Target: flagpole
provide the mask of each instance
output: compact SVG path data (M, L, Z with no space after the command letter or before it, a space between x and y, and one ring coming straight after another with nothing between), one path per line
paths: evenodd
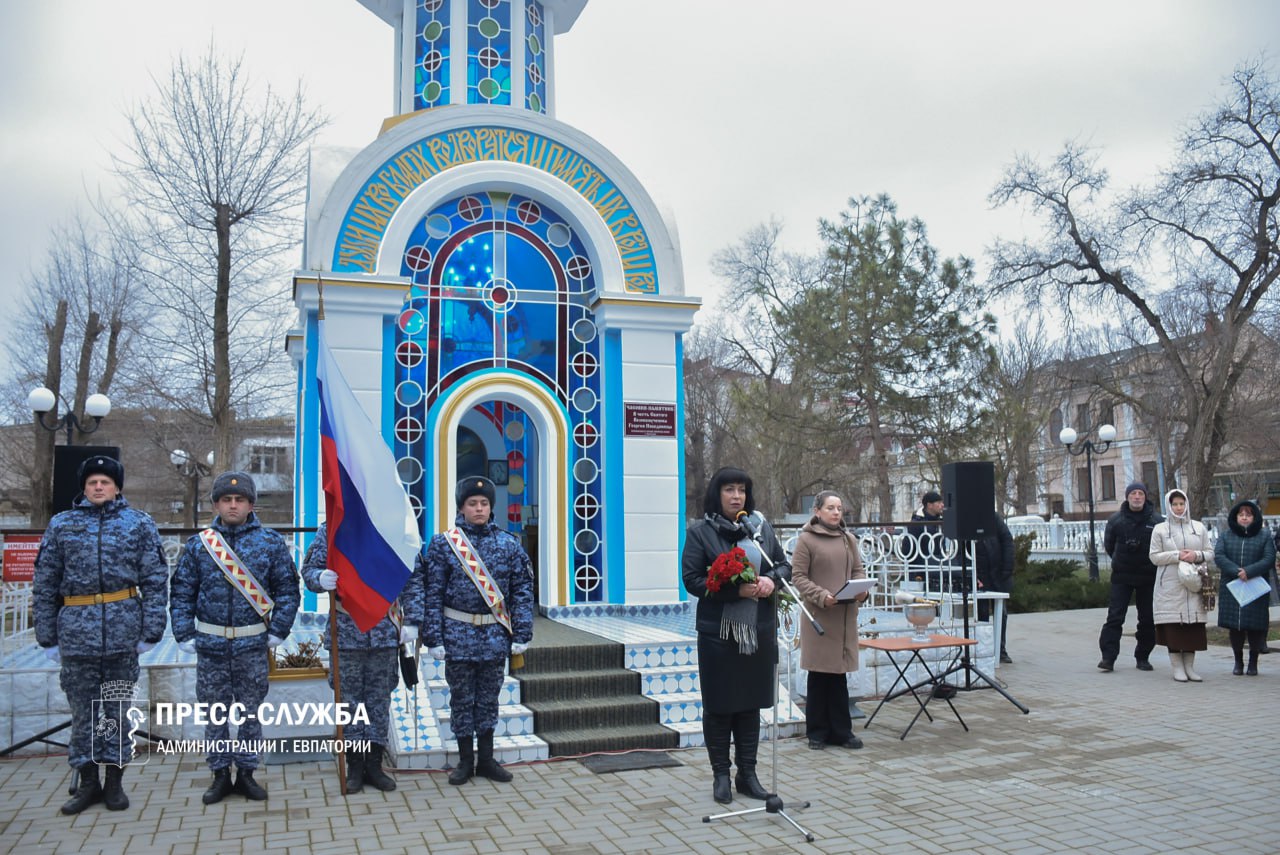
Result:
M335 709L341 709L341 693L339 664L338 619L336 604L337 590L329 592L329 606L330 662ZM337 716L336 737L338 744L338 768L340 779L340 792L345 798L347 794L346 753L341 716Z

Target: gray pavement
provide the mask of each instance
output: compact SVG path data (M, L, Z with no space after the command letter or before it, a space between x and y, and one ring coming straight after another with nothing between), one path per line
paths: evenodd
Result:
M209 777L198 757L158 757L125 775L133 805L119 814L97 806L70 820L58 814L70 777L62 756L0 761L0 850L19 852L193 852L676 853L866 852L871 853L1280 853L1280 786L1276 749L1280 733L1280 653L1262 657L1259 677L1233 677L1229 649L1213 648L1196 659L1203 684L1175 684L1160 647L1152 674L1133 669L1131 625L1115 673L1098 672L1096 639L1103 610L1011 616L1009 649L1016 661L998 672L1010 692L1032 710L1025 716L991 689L961 693L954 703L971 729L966 733L943 704L929 705L935 722L920 721L903 742L897 737L915 709L909 697L892 701L863 735L864 750L811 752L800 738L778 743L778 786L792 817L816 835L811 844L779 817L760 813L703 823L703 817L722 809L711 800L709 767L703 749L671 752L681 766L597 775L573 760L512 767L516 782L502 786L483 780L452 788L439 772L400 773L398 791L340 797L333 764L306 763L267 767L259 775L272 794L265 804L234 798L207 808L199 799ZM762 781L770 785L770 745L762 744ZM732 808L759 806L739 797Z

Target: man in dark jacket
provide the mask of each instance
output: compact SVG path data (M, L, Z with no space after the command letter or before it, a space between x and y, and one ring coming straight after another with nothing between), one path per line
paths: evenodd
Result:
M243 704L250 715L237 728L235 744L244 750L228 751L229 731L227 716L211 717L203 735L212 747L206 759L214 779L201 798L205 805L218 802L234 791L255 802L267 799L266 791L253 777L261 758L244 746L261 741L262 725L257 712L268 691L268 650L279 646L290 633L300 602L299 578L289 547L280 534L262 526L253 511L257 489L251 477L243 472L225 472L216 477L211 493L217 515L209 528L187 540L171 582L171 624L180 648L197 653L196 699L203 704ZM234 784L230 778L233 762L238 770Z
M1015 551L1013 536L1004 521L997 516L995 520L995 530L990 534L975 544L975 562L979 587L983 590L1008 594L1012 592ZM999 657L1001 663L1009 664L1013 661L1007 652L1008 599L1002 609ZM978 599L978 620L987 622L992 606L991 600Z
M33 590L33 606L37 642L53 662L61 664L60 681L70 707L73 725L66 759L79 776L74 795L61 809L63 814L75 814L102 800L110 810L123 810L130 804L121 783L124 766L133 758L121 740L110 736L125 733L131 725L120 720L119 694L107 690L122 689L132 698L139 675L139 655L152 648L164 635L168 574L157 529L150 516L130 507L121 492L124 476L123 464L108 456L94 456L82 462L78 475L82 493L71 508L54 516L46 530L36 560ZM106 765L105 790L99 780L98 765Z
M1130 601L1136 600L1138 621L1136 634L1137 644L1135 652L1137 670L1152 671L1148 658L1155 645L1155 633L1152 602L1156 569L1148 556L1153 528L1164 519L1147 499L1147 491L1143 482L1135 481L1127 486L1125 505L1108 519L1104 536L1104 548L1111 561L1111 589L1108 615L1099 637L1101 656L1098 669L1111 672L1120 651L1120 642Z

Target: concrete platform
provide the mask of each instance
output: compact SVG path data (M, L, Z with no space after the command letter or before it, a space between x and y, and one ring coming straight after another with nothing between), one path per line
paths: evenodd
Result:
M705 823L703 817L722 809L711 800L707 755L700 749L671 751L681 766L596 775L574 759L515 765L512 785L484 781L451 788L440 771L398 772L398 791L340 797L333 763L300 763L266 768L261 776L272 797L264 804L234 798L207 808L199 800L209 777L199 757L156 757L125 775L132 806L116 814L97 806L72 819L57 814L71 776L63 757L32 757L0 762L0 850L19 852L231 852L634 853L861 853L1275 853L1280 847L1275 751L1280 654L1261 658L1261 677L1233 677L1229 650L1217 647L1196 659L1203 684L1176 684L1160 655L1151 674L1132 669L1132 638L1128 638L1115 673L1097 672L1097 634L1105 615L1099 610L1012 616L1008 648L1015 661L998 672L1010 692L1032 709L1026 716L990 689L960 694L954 702L971 729L966 733L943 706L933 723L919 722L905 741L897 738L913 711L908 698L891 702L863 735L864 750L811 752L800 738L779 741L777 786L794 818L817 836L811 845L781 819L764 812ZM771 785L770 745L763 745L761 778ZM733 808L759 806L738 797Z

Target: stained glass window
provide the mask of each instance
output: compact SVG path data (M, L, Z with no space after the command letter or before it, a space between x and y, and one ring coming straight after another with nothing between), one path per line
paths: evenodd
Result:
M534 0L529 0L526 10L526 68L526 103L529 109L536 112L546 113L546 84L545 19L542 4Z
M449 49L451 6L449 0L418 0L416 19L414 86L415 110L447 104L449 100L450 53Z
M510 105L511 101L511 7L507 0L467 0L469 21L467 32L467 103Z
M396 454L400 459L430 460L422 428L434 403L474 372L493 369L509 370L537 382L560 404L568 420L572 476L567 517L556 522L568 526L573 559L572 594L574 603L602 601L602 492L600 339L590 304L596 294L595 274L581 236L555 211L539 200L502 192L473 192L448 200L424 217L408 238L402 256L401 274L413 282L398 319L396 347ZM539 506L536 457L550 446L549 438L536 437L524 413L511 402L497 401L484 405L504 436L509 505L494 512L515 533L527 522L524 509ZM408 487L418 509L427 504L427 491L439 476L429 472ZM543 521L557 518L542 511Z

